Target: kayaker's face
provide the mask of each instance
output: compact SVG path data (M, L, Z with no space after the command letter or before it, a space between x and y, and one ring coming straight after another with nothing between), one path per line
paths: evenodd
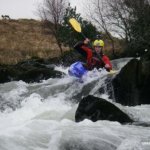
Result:
M100 46L95 46L95 48L94 46L95 50L97 53L101 53L102 49L102 47Z

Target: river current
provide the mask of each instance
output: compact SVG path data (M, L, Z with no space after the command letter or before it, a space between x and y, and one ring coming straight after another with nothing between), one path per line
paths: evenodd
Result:
M0 150L150 150L150 105L140 105L132 107L120 105L108 97L107 90L102 95L97 90L102 87L105 88L106 83L105 80L107 76L107 72L102 70L100 74L97 70L94 70L89 72L82 82L72 77L65 75L61 78L44 80L39 83L31 83L29 84L22 81L16 81L0 84ZM77 123L75 121L75 112L78 106L78 100L85 96L90 95L88 94L103 98L113 103L135 120L134 124L121 125L121 123L104 120L95 122L85 119L84 121ZM112 62L115 69L119 70L131 59L119 59ZM67 68L62 66L58 66L54 69L67 73ZM140 122L142 124L136 124L136 122Z

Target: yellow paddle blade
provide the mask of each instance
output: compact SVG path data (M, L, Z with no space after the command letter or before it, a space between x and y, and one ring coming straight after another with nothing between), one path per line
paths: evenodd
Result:
M75 18L71 18L70 20L69 18L69 23L71 24L75 31L76 30L77 32L81 32L81 27L79 23Z

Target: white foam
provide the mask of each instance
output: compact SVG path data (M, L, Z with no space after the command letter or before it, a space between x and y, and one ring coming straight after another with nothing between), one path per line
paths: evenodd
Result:
M12 82L0 85L0 95L3 100L11 102L18 105L14 111L6 111L0 113L0 149L8 150L12 149L17 150L26 150L30 149L35 150L64 150L68 149L77 150L83 149L90 150L97 149L110 150L114 150L118 148L118 150L125 150L124 148L141 150L142 149L146 150L150 149L149 145L144 143L148 143L150 139L150 127L146 127L131 125L122 125L118 122L102 121L93 122L87 119L81 122L77 123L74 122L74 118L78 103L75 102L75 97L81 98L85 94L90 94L97 95L108 100L108 96L105 92L103 95L98 95L98 90L104 82L107 72L102 70L101 72L94 70L88 73L83 79L83 84L76 79L67 75L60 79L52 79L44 80L40 83L27 84L21 81L17 82ZM119 104L113 103L116 105L135 119L139 121L150 121L149 105L144 105L132 107L125 107ZM66 72L61 66L62 71Z

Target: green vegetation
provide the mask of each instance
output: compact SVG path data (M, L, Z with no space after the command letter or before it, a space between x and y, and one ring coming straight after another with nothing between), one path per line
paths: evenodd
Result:
M87 38L94 39L96 35L98 32L96 28L92 23L87 21L82 18L80 14L76 13L76 8L73 8L69 5L67 9L66 10L63 20L62 24L59 31L59 38L63 44L69 46L71 49L73 45L77 42L81 40L83 40L83 36L77 32L75 32L73 28L70 26L69 21L70 18L74 18L79 21L82 27L83 32Z
M134 56L135 54L139 55L143 55L144 51L146 50L150 50L150 16L149 18L150 10L150 1L148 0L137 0L136 2L132 1L126 0L124 4L129 10L129 14L131 17L128 21L128 22L130 29L129 31L130 39L127 44L127 50L131 50L126 52L128 52L128 55L130 55Z

